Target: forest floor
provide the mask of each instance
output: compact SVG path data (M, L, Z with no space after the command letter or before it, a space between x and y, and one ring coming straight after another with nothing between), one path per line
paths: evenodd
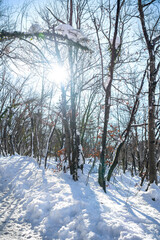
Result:
M88 184L86 185L87 175L91 165L86 163L84 169L84 174L80 174L79 181L74 182L69 174L70 173L56 172L54 170L55 163L51 161L49 167L46 171L41 167L40 169L35 160L28 157L16 156L7 157L0 157L0 240L24 240L28 239L37 240L51 240L55 239L64 240L144 240L156 240L160 239L160 185L152 184L148 192L145 191L146 186L139 187L140 180L139 176L131 177L130 172L126 172L126 174L118 173L112 177L111 182L107 184L107 190L106 195L97 183L97 171L96 167L90 176Z

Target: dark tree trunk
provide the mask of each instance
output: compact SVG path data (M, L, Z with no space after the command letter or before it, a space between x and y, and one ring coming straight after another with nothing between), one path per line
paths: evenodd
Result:
M95 23L97 34L98 40L99 42L99 46L101 57L102 72L102 76L103 84L105 92L105 105L104 122L102 140L102 148L100 156L100 161L99 170L98 181L101 187L103 188L104 192L106 192L105 173L105 165L106 147L106 142L107 130L109 118L110 109L111 93L111 87L113 79L113 75L114 71L116 56L117 58L116 51L116 47L115 47L118 29L118 24L120 12L120 0L117 0L117 8L115 26L114 33L113 42L111 46L111 57L109 69L109 73L108 75L109 81L107 86L104 86L103 71L103 66L102 53L100 45L100 41L96 24Z
M78 172L77 174L78 168L78 158L77 145L76 128L76 101L75 84L73 74L73 56L72 47L69 47L69 54L70 72L71 88L70 93L71 91L71 114L70 123L71 135L71 139L72 157L72 167L73 173L72 171L73 176L73 180L76 181L78 180Z
M15 149L13 141L13 137L11 133L9 136L10 140L10 153L11 155L15 155Z
M116 150L115 156L112 164L108 172L107 178L107 182L108 180L109 182L112 175L113 171L117 165L118 163L118 159L121 149L123 146L126 140L129 135L129 134L131 127L133 120L134 122L134 117L138 109L139 103L139 96L142 90L143 86L146 73L146 70L144 73L140 87L136 95L136 99L134 103L134 106L133 106L129 122L128 121L128 125L124 133L123 141L119 144Z
M151 48L150 61L150 70L149 89L148 104L149 109L148 116L148 147L149 151L148 155L149 159L149 179L150 183L157 182L156 170L156 166L155 145L155 92L156 80L154 76L155 68L155 59L153 55L152 54L152 50Z
M103 189L105 193L106 191L105 174L105 163L106 147L107 130L107 128L109 119L110 105L111 86L110 84L110 86L107 90L109 91L107 93L106 91L105 100L105 115L104 119L105 119L103 128L102 143L102 150L100 156L100 162L98 174L98 180L99 184Z
M48 138L46 150L45 159L45 163L44 166L46 170L47 164L47 160L49 149L49 144L51 140L54 133L56 126L57 120L56 118L55 123L50 132L49 138Z
M155 42L149 38L145 23L145 19L144 14L142 0L138 0L138 5L140 17L141 24L149 55L149 71L150 71L148 87L149 87L148 104L148 147L149 171L149 179L150 183L156 182L157 184L156 162L155 153L155 91L157 82L156 81L156 77L158 70L158 68L156 68L154 46Z
M73 172L73 169L71 159L71 146L70 135L70 131L69 127L68 120L66 112L67 107L66 98L66 91L63 85L61 86L62 98L62 120L64 128L65 134L65 148L67 156L67 157L69 164L70 173L72 176Z

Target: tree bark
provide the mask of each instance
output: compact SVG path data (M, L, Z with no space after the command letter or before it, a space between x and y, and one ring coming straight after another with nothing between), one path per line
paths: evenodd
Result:
M69 56L70 72L71 88L70 92L71 96L71 116L70 123L71 135L71 139L72 157L72 164L73 176L73 180L76 181L78 180L78 176L77 172L78 168L78 158L77 145L76 128L76 107L75 88L75 84L73 74L73 64L72 47L69 47Z
M54 133L56 126L57 120L56 118L55 123L51 130L48 138L46 150L45 159L45 163L44 166L46 170L47 165L47 161L49 146L49 144Z
M109 76L108 74L109 81L107 86L104 86L103 71L103 67L102 52L101 50L99 37L98 33L98 29L96 28L97 35L99 43L100 54L101 56L102 74L102 79L105 92L105 105L104 122L102 140L102 148L100 156L100 161L99 170L98 181L101 187L103 188L104 192L106 192L105 173L105 162L106 148L106 144L107 130L109 118L110 110L111 92L111 87L113 79L113 75L114 71L116 56L117 58L116 51L116 47L115 47L118 29L118 24L120 13L120 0L117 0L117 8L115 26L113 39L113 43L111 45L111 57L109 69Z
M116 150L115 156L112 164L108 172L107 178L107 182L108 180L109 182L112 175L113 171L117 165L118 163L118 159L121 149L123 146L129 134L131 127L133 120L134 122L134 117L138 109L139 101L139 96L143 87L145 77L146 73L146 71L145 71L142 79L140 87L136 95L136 99L133 107L132 110L129 122L128 121L128 125L124 133L125 133L124 137L122 141L118 146ZM147 68L146 69L147 71Z
M149 81L148 86L149 90L148 101L148 144L149 170L149 179L150 183L156 182L157 184L156 162L155 149L155 98L156 80L156 76L158 69L156 69L155 58L154 48L154 44L153 43L149 37L146 27L145 23L145 19L142 2L141 0L138 0L138 6L140 17L141 24L143 32L144 37L146 42L147 48L149 55Z

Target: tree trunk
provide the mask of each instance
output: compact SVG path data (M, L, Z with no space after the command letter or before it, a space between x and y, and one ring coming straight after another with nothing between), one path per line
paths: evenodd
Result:
M34 120L32 115L31 117L31 156L33 159L34 155Z
M13 137L12 132L9 136L10 140L10 153L11 155L15 155L15 149L13 141Z
M113 170L114 170L118 163L118 159L121 149L125 142L129 134L131 127L131 125L134 119L134 117L138 109L139 103L138 105L139 101L139 96L142 90L144 83L144 81L146 73L147 67L146 69L143 76L140 87L136 95L136 99L134 103L134 106L133 106L129 122L128 123L127 127L124 133L125 133L124 136L123 141L118 145L114 159L112 164L108 172L107 178L107 182L108 180L109 182L112 175Z
M149 182L152 183L155 181L157 183L156 163L155 154L155 95L156 81L156 77L158 70L158 66L156 70L156 67L155 60L154 43L148 33L146 27L144 14L142 0L138 0L138 6L140 17L141 24L143 32L143 33L146 43L149 56L149 81L148 88L149 86L148 106L148 147L149 153L148 151L149 163Z
M70 133L69 127L66 111L67 107L66 100L66 91L63 85L61 85L62 99L62 120L64 128L65 134L65 148L67 156L68 161L69 163L70 173L72 176L73 172L71 158L71 150Z
M77 145L76 128L76 105L75 88L75 84L73 74L73 58L72 53L73 55L72 48L73 47L69 47L69 57L70 71L71 89L70 91L71 95L71 114L70 123L71 135L71 139L72 157L72 164L73 176L73 180L76 181L78 180L78 172L77 174L78 168L78 158Z
M155 92L156 80L154 76L155 68L155 59L152 53L152 49L151 51L150 58L150 71L149 88L148 107L149 108L148 117L148 147L149 151L148 155L149 157L149 179L150 183L153 183L155 181L157 184L156 167L156 160L155 151L156 153L155 144Z
M102 150L100 156L100 163L98 173L99 173L98 175L98 179L99 185L103 188L104 192L106 192L105 175L105 161L106 149L106 145L107 129L109 119L110 105L111 86L110 84L110 88L106 89L109 91L107 93L106 91L105 100L105 109L104 124L103 128L102 143Z
M104 86L103 64L102 50L100 44L100 40L98 32L98 29L96 24L96 20L95 19L95 24L96 30L99 46L101 60L102 74L102 79L103 85L105 92L105 105L104 122L102 140L102 148L100 156L100 160L99 171L98 181L101 187L103 188L104 192L106 192L105 173L105 164L106 146L106 142L107 130L109 119L110 108L111 94L111 87L113 79L113 75L116 62L115 61L117 57L116 50L116 41L118 29L118 25L120 13L120 0L117 0L117 7L115 24L113 40L113 42L111 45L111 56L109 68L108 79L109 77L108 85Z
M47 165L47 161L49 146L49 144L54 133L56 126L57 120L56 118L55 123L51 130L48 138L46 150L45 159L45 163L44 166L46 170Z

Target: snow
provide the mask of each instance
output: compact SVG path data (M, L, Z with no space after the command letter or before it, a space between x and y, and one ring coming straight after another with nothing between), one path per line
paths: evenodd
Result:
M79 151L79 159L78 160L79 166L83 165L84 161L83 160L83 149L81 144L80 143L78 147Z
M121 43L120 39L117 35L115 42L115 48L117 49ZM113 45L113 38L111 42L112 42Z
M111 80L111 79L108 75L104 82L104 87L106 90L108 86Z
M40 26L38 22L35 22L34 24L33 22L28 31L30 33L34 33L41 32L42 31L42 27Z
M81 30L73 28L71 25L67 24L61 24L55 27L56 32L62 35L75 42L87 42L88 40L88 39Z
M118 48L121 42L119 37L116 37L115 46L116 50Z
M120 240L156 240L160 239L160 186L152 184L147 192L145 190L147 186L139 187L140 180L139 176L131 177L130 172L115 175L107 185L107 191L106 195L97 183L97 172L91 173L87 187L86 185L87 175L91 165L88 163L84 165L84 174L79 173L79 181L74 182L68 172L66 173L54 171L56 165L53 159L49 161L49 168L45 171L43 167L39 168L36 162L33 158L17 156L1 157L0 160L0 240L7 240L11 239L16 240L23 240L30 239L35 240L44 239L51 240L55 239L64 240Z

